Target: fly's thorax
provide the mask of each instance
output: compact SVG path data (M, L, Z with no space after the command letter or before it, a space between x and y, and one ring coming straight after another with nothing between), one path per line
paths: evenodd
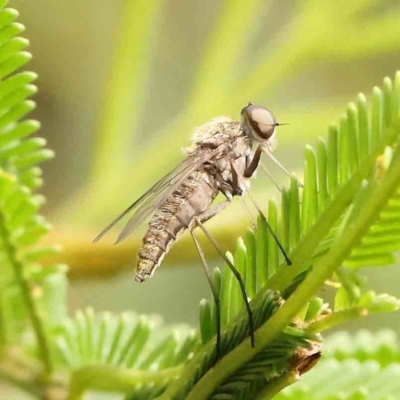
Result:
M220 146L229 145L229 143L237 137L244 135L243 129L239 121L235 121L228 117L218 117L199 127L195 130L192 136L192 145L189 147L182 150L187 154L191 155L195 154L200 148L216 149Z
M250 157L253 155L252 147L252 143L251 142L246 135L242 135L238 137L232 142L232 157L235 159Z

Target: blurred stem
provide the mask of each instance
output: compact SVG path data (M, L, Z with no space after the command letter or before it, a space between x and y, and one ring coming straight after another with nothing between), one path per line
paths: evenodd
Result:
M16 281L21 291L23 300L32 324L40 354L47 374L49 374L54 370L50 352L50 345L47 338L44 324L44 320L40 317L38 309L29 286L29 284L24 275L24 268L22 264L18 259L17 250L11 242L10 235L5 224L5 219L2 213L0 213L0 235L2 239L5 254L7 254L9 262L14 272Z
M285 45L277 43L273 45L274 51L269 54L264 56L253 71L250 70L236 85L232 87L230 94L225 94L226 98L240 99L243 103L244 99L248 99L254 101L263 97L263 93L268 93L270 96L276 88L286 79L290 76L297 75L310 61L309 57L314 41L300 40L300 35L289 34L285 41Z
M366 317L369 313L367 308L361 307L354 307L341 311L335 312L313 323L307 328L307 332L314 333L319 333L336 326L361 317Z
M99 182L111 182L114 176L113 170L123 171L128 158L127 147L131 139L137 132L138 123L141 113L150 68L149 64L151 60L152 39L154 35L157 13L163 4L163 1L151 0L137 0L135 1L126 1L121 11L121 20L118 26L119 30L116 40L117 45L108 82L106 86L102 104L99 114L100 118L92 168L92 181Z
M248 73L240 86L228 97L239 98L253 98L259 96L276 83L294 74L298 74L300 70L312 61L319 59L341 60L349 60L384 52L399 47L400 26L398 20L400 14L398 10L383 16L371 18L366 22L367 17L360 18L359 14L380 1L359 0L350 2L344 0L342 5L338 5L334 2L324 2L323 8L320 1L312 0L307 1L301 0L298 4L298 9L287 29L280 37L284 43L269 43L261 57L261 61L256 68ZM349 41L349 36L355 40ZM376 31L382 33L377 35ZM270 52L272 46L274 51Z
M135 265L136 256L141 242L141 237L133 238L117 246L113 245L112 241L106 240L94 244L89 240L96 235L94 231L80 232L80 237L74 232L55 232L51 231L44 239L42 243L45 246L61 242L63 249L62 253L44 256L43 264L47 266L63 263L69 265L69 276L74 279L93 277L99 278L119 273L125 269L131 270ZM189 235L185 234L172 248L163 264L162 268L175 266L200 265L198 257L194 250L192 241ZM246 229L247 220L243 218L237 218L236 224L227 231L224 216L220 215L222 223L212 226L213 235L224 250L231 248L235 245L235 237L241 234ZM202 244L207 256L215 257L215 251L207 240Z
M167 369L159 371L146 371L132 370L125 368L119 368L111 366L88 366L80 369L74 372L71 379L69 400L82 400L85 391L89 390L106 391L110 390L114 392L130 393L135 386L146 385L152 384L157 385L177 378L182 372L182 366Z
M335 42L327 41L324 47L324 51L329 54L337 60L343 60L347 62L356 58L360 58L373 54L377 55L386 53L390 51L394 52L400 47L400 43L398 39L400 34L400 24L398 23L400 16L400 11L397 11L375 20L370 21L368 24L358 24L347 27L337 32ZM352 41L346 40L349 37L362 37L363 40ZM337 43L342 43L338 47ZM379 36L376 32L380 32Z
M255 399L256 400L271 400L286 387L294 383L298 380L298 374L293 372L289 372L275 379L270 383L268 383L264 390L261 391Z
M262 21L259 16L259 11L269 5L270 1L260 0L248 0L245 5L239 1L223 0L221 12L214 28L209 35L193 87L185 114L189 113L191 117L187 119L192 123L201 123L203 119L215 117L226 108L226 101L234 102L239 100L227 97L227 93L231 87L235 86L238 72L238 67L248 44L253 33ZM242 105L243 100L238 98Z

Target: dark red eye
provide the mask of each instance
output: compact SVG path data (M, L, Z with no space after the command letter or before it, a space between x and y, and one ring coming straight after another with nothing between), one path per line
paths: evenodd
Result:
M266 140L272 136L277 125L275 116L268 109L258 106L249 103L249 105L243 108L241 112L242 118L242 122L246 131L254 133L261 139Z

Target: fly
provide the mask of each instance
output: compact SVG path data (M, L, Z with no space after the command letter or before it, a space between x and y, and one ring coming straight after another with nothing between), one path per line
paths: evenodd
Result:
M190 232L199 254L214 296L217 318L217 350L216 355L218 359L221 339L219 299L203 252L194 230L197 226L202 230L232 271L239 283L248 314L251 342L254 347L254 327L252 314L242 277L203 224L225 208L235 196L240 196L249 190L249 180L259 166L262 153L266 153L286 174L290 175L272 154L276 144L275 128L280 125L268 109L248 103L241 111L241 121L236 121L226 117L216 118L196 129L192 139L192 145L184 150L187 156L183 162L159 181L132 204L113 221L95 238L95 242L99 240L118 222L128 214L132 215L116 240L116 244L128 237L136 227L142 223L147 217L151 216L147 232L144 237L138 255L138 260L135 281L142 282L151 277L173 245L186 230ZM267 223L267 227L277 243L288 265L292 264L273 231ZM225 201L215 206L211 205L220 193L225 197ZM255 203L260 216L266 221L265 216Z

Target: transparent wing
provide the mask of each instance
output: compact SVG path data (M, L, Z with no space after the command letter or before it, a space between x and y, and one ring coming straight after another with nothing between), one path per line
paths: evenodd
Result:
M134 211L134 213L129 220L117 239L116 244L123 240L170 196L189 176L206 162L215 157L221 152L220 148L213 150L204 150L202 154L189 157L185 160L173 170L162 178L153 186L133 203L106 227L94 240L94 243L98 241L124 217Z

